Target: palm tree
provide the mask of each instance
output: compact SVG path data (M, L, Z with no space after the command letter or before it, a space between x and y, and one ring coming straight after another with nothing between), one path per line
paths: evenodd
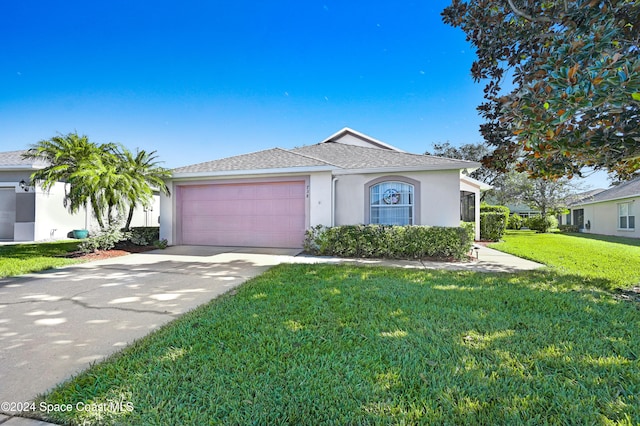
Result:
M102 217L102 204L98 175L101 171L94 166L101 161L102 157L108 150L106 145L99 146L89 141L87 135L80 136L75 132L64 135L55 136L48 140L43 140L37 143L24 154L24 158L43 159L48 165L32 174L31 180L39 183L43 190L48 191L58 182L65 182L65 192L64 205L73 213L90 204L100 227L104 228Z
M169 190L164 180L172 175L170 171L159 166L155 152L137 151L135 156L123 146L112 143L98 145L88 140L87 136L80 136L75 132L41 141L28 150L24 157L43 159L49 166L33 173L31 179L38 182L44 190L48 191L58 182L65 182L65 195L64 202L71 212L75 213L82 207L90 205L100 228L104 230L108 226L114 225L118 216L128 208L128 215L125 228L129 229L134 209L139 205L147 206L151 202L154 190L159 190L169 196Z
M144 150L137 150L135 156L122 146L118 155L120 158L120 173L127 178L127 188L122 192L128 203L129 207L128 214L125 226L125 230L129 230L135 208L141 205L148 207L152 200L153 196L154 190L158 190L166 195L170 195L170 191L164 180L171 177L171 171L160 166L155 151L149 153Z

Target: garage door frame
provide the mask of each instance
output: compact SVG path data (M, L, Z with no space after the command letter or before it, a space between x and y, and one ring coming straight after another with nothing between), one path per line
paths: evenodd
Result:
M182 228L182 218L183 220L182 209L183 204L182 193L183 189L193 186L214 185L245 184L262 184L292 182L304 182L305 190L305 229L308 229L310 225L310 216L309 189L310 175L295 176L263 178L248 178L197 180L177 183L174 191L175 195L174 214L175 219L174 241L179 245L184 244Z

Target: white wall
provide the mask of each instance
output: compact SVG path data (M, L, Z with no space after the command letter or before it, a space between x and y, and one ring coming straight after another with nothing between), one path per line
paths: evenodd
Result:
M160 239L166 239L169 245L175 244L174 239L175 223L176 219L175 214L176 192L176 186L175 182L167 182L170 192L169 197L161 192L159 199L159 208L160 234Z
M365 222L365 184L374 179L385 176L401 176L410 178L421 182L420 195L420 216L416 221L416 225L447 226L460 226L460 179L458 170L451 171L431 171L382 174L384 173L348 175L337 175L335 225L361 224Z
M36 206L36 214L34 228L34 234L32 240L63 239L67 238L67 234L75 229L90 229L91 225L90 220L84 208L80 209L77 213L71 214L63 204L64 194L64 183L57 183L47 192L43 191L38 185L35 189L36 193L35 208Z
M580 207L572 208L572 211L577 208L584 208L584 218L585 228L582 232L597 234L618 236L623 237L640 238L640 197L626 199L585 205ZM622 202L632 204L632 215L635 216L635 230L622 230L618 228L619 224L618 205ZM591 229L586 229L587 221L590 221Z
M309 207L309 222L311 227L318 225L330 226L332 219L332 176L331 172L323 172L321 173L314 173L310 174L309 185L310 194Z

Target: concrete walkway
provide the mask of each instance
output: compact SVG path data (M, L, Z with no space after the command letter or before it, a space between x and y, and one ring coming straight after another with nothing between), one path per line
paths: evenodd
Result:
M101 360L186 312L236 287L279 263L351 263L362 265L489 272L510 272L535 269L541 265L487 248L479 248L479 260L461 263L330 258L299 255L299 250L220 247L177 246L166 249L97 261L19 277L0 279L0 403L28 401L87 368L90 364ZM1 408L0 425L7 426L46 424L20 417L10 417L10 410Z

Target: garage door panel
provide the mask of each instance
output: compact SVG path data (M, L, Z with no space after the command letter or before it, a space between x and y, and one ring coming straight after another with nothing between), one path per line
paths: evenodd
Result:
M182 244L239 246L288 247L302 247L306 225L306 184L302 181L294 182L273 182L238 184L217 184L180 187L181 207L180 211L181 237Z

